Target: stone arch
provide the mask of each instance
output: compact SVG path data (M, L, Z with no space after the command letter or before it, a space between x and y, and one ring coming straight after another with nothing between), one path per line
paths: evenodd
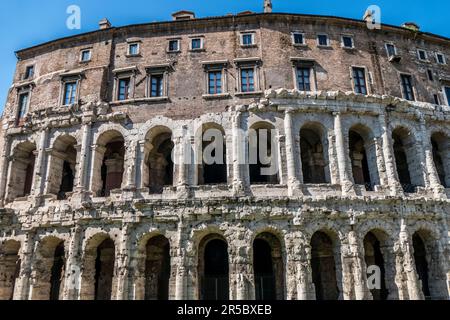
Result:
M125 146L125 140L123 134L119 131L112 129L113 130L106 131L99 135L96 142L93 160L93 165L91 187L91 191L98 196L109 196L112 190L121 188L124 174Z
M302 166L303 180L305 184L316 183L330 183L330 175L328 161L328 146L326 128L321 124L317 122L308 122L303 125L300 130L300 154Z
M36 155L37 152L35 143L27 141L25 141L16 145L13 150L9 175L9 179L7 195L7 200L13 200L17 198L28 196L30 195L33 188L35 167Z
M110 300L114 298L116 294L117 278L116 280L115 264L116 246L114 242L107 233L100 232L94 235L86 241L83 257L83 262L81 278L81 289L80 296L82 300Z
M431 136L431 142L433 159L436 170L439 177L440 183L446 188L450 188L450 137L443 132L439 131L440 132L434 132Z
M134 300L169 300L169 287L171 272L171 257L170 252L171 248L169 239L160 233L156 231L144 235L139 241L137 245L136 255L134 259L135 268L134 273Z
M354 124L349 130L349 136L348 140L349 148L349 155L352 162L352 171L355 184L364 185L368 191L373 191L375 185L380 185L379 173L378 173L376 149L375 138L372 130L364 124Z
M197 266L199 290L199 296L201 300L229 300L229 263L228 244L225 238L221 234L215 233L211 233L204 236L199 243L198 248L198 266Z
M249 129L248 152L250 183L253 184L279 184L280 182L279 144L278 146L276 129L274 125L266 121L259 121L254 123L253 123Z
M54 140L49 158L50 165L46 183L46 193L57 195L58 200L64 199L74 190L77 165L77 139L71 135L65 134L64 135L60 135Z
M313 234L310 241L311 249L311 258L312 280L315 288L316 298L318 300L337 300L342 295L339 283L338 276L339 271L338 264L340 260L339 243L337 235L332 231L325 229L320 229Z
M418 276L419 284L425 299L448 299L448 293L446 285L446 274L444 258L442 254L442 247L437 236L431 229L421 227L418 228L412 233L411 240L413 251L415 268Z
M213 122L207 122L200 125L195 134L196 152L197 185L220 184L227 184L228 176L226 145L226 136L224 128L220 124Z
M259 232L253 240L253 267L255 283L255 296L257 300L283 300L285 292L285 267L282 242L280 240L274 233L268 232Z
M64 240L54 236L49 236L42 239L37 246L35 254L34 265L32 275L32 291L31 298L34 300L62 300L62 296L64 289L64 284L66 261L65 241Z
M20 254L21 242L14 240L8 240L0 244L0 300L13 300L15 291L16 283L20 273L20 269L21 263Z
M418 149L416 140L409 129L403 126L397 126L392 132L393 147L398 179L403 188L404 191L408 193L415 192L417 186L424 186L422 164L419 147Z
M148 186L150 193L162 193L164 188L170 186L174 186L174 173L175 169L173 155L174 145L172 132L168 127L162 126L155 126L150 129L145 136L144 153L144 163L142 171L142 180L144 186Z

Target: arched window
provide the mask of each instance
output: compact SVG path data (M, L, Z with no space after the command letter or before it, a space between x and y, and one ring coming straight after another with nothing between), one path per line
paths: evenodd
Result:
M450 140L447 136L442 133L434 133L431 137L432 150L434 163L439 177L440 183L446 188L450 188Z
M34 174L36 145L30 142L23 142L15 147L12 159L10 180L8 186L8 193L7 197L10 201L20 197L30 196L32 187Z
M14 297L15 288L18 277L19 277L21 261L19 255L20 246L20 242L12 240L7 241L0 246L0 300L12 300Z
M202 239L199 248L199 268L200 300L229 300L229 271L228 248L226 241L219 235L210 235Z
M163 236L157 236L152 238L147 242L146 249L145 278L145 300L168 300L169 296L170 263L170 245L168 239Z
M279 176L278 149L275 133L276 134L274 127L271 124L263 122L258 122L251 127L249 131L249 149L248 147L249 156L250 184L280 184Z
M147 175L144 178L144 186L148 180L149 193L155 194L163 192L164 187L173 186L174 182L174 165L172 155L174 144L172 140L172 132L167 128L151 130L153 131L147 135L146 142L147 156L146 161L147 167L146 165L147 172L142 173Z
M368 232L364 239L364 246L365 260L367 268L375 266L379 269L380 273L380 283L381 287L372 289L370 291L374 300L386 300L388 297L388 291L386 287L386 281L385 258L383 255L381 243L375 234L371 232Z
M255 296L257 300L282 300L284 297L284 269L282 256L281 245L278 239L273 235L269 233L262 233L255 238L253 245L253 264L255 280Z
M211 123L202 125L202 133L199 142L201 141L201 149L198 153L201 158L198 162L201 165L198 165L198 185L209 184L226 184L227 182L226 144L225 132L221 126Z
M330 181L328 170L328 163L327 147L324 128L318 124L313 123L304 125L300 132L300 142L301 158L303 178L303 182L306 184L312 184L329 183Z
M415 265L419 280L421 281L422 290L426 300L431 298L429 282L429 267L427 259L427 254L425 244L420 235L416 232L412 237L414 253L414 257Z
M339 289L337 283L335 258L334 255L334 244L331 238L326 233L318 231L312 236L311 243L311 262L313 283L314 283L317 300L335 300L339 298Z

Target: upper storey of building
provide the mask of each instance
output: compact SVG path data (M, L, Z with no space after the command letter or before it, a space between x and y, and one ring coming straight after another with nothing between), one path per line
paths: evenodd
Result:
M364 21L333 17L275 13L256 14L249 12L219 17L195 18L194 12L180 11L174 15L173 21L114 27L106 20L101 21L100 30L53 41L16 52L18 60L14 81L9 93L4 116L17 125L21 124L30 112L46 109L55 109L92 102L107 102L118 110L126 109L132 119L139 122L154 114L175 118L191 118L207 112L222 112L228 105L249 103L260 96L264 90L282 88L306 91L325 91L330 90L353 91L359 94L388 95L440 105L450 105L450 39L420 31L410 25L399 27L385 25L379 30L370 30ZM143 104L147 108L145 113L141 112Z

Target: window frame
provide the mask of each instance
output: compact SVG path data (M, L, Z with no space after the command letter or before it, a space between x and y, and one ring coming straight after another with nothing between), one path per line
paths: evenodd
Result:
M328 34L322 33L318 33L316 39L317 43L317 47L327 48L331 47L331 40ZM321 36L325 36L327 41L327 44L325 45L320 44L320 38Z
M449 89L449 93L450 93L450 84L448 85L443 85L442 87L442 91L444 99L444 103L445 102L447 106L450 106L450 95L447 94L446 88L448 88Z
M240 35L240 43L241 47L251 47L256 46L256 41L255 37L256 33L255 31L247 31L245 32L241 32ZM246 36L251 36L251 43L249 44L244 44L244 37Z
M133 57L141 55L140 54L140 42L136 41L132 41L134 42L128 42L127 52L127 56L129 57ZM131 51L131 47L136 45L137 49L136 53L132 53Z
M116 69L112 71L114 75L114 80L113 93L112 102L116 102L120 103L124 101L134 100L135 91L136 77L137 67L133 66L131 67L119 69ZM119 89L119 79L130 78L130 86L129 84L130 90L128 98L128 99L124 100L120 100L118 99L120 87Z
M35 74L35 66L34 64L32 65L27 65L25 68L25 72L23 76L23 79L21 80L26 80L33 79ZM27 76L28 72L31 69L32 70L31 75Z
M167 45L167 49L166 52L169 53L176 53L181 52L181 39L177 38L170 38L172 39L168 39ZM176 42L177 44L177 48L176 50L172 50L170 49L170 45L172 42Z
M409 101L418 101L416 100L417 98L415 90L413 75L407 73L401 73L399 74L400 78L400 82L402 94L402 98ZM411 89L412 99L408 99L406 94L404 82L403 81L404 77L409 77Z
M80 91L81 76L79 75L77 76L69 76L63 77L61 81L60 100L60 105L64 107L68 107L79 103ZM66 87L68 83L75 83L76 87L74 101L75 102L67 104L65 103L66 97Z
M391 42L385 42L385 48L386 54L388 58L389 59L393 57L398 56L398 51L396 46L395 43ZM392 55L390 55L389 51L388 46L392 46L394 50L394 54Z
M417 49L417 56L419 60L420 61L424 62L428 62L429 60L428 56L428 52L426 50L422 49ZM424 54L424 58L422 60L421 56L421 52L422 53Z
M207 70L207 94L210 95L219 95L224 93L223 90L224 85L223 82L223 70L221 69L209 69L211 70ZM214 89L215 89L214 92L211 92L211 79L210 75L214 73L214 74L220 74L220 88L217 84L217 77L214 78L214 84L215 82Z
M228 60L218 60L214 61L203 61L202 63L204 70L204 94L201 96L205 99L209 99L209 98L213 99L222 98L228 97L230 95L228 91L228 77L227 72L229 64ZM209 72L221 72L221 93L216 93L212 94L209 90L210 89L209 84Z
M355 43L354 36L352 35L343 34L345 35L341 35L341 46L342 48L352 50L350 49L355 49ZM349 38L351 41L351 47L345 46L344 38Z
M196 36L194 37L190 37L190 51L200 51L204 50L204 37L202 36ZM193 48L193 41L195 40L199 40L200 42L200 47L198 48Z
M23 120L26 116L29 111L31 98L32 88L33 87L28 86L24 88L23 87L18 89L17 92L17 101L16 106L17 106L15 114L15 122L16 126L20 126L21 124L21 120ZM18 117L21 110L21 97L25 95L27 95L27 99L24 112L22 117Z
M124 77L119 77L117 80L117 84L116 101L120 101L118 102L130 100L131 92L131 83L132 81L131 76L122 76ZM128 93L124 99L120 99L121 82L127 80L128 80L128 87L124 87L128 89Z
M306 43L305 33L298 31L292 31L291 34L292 45L297 46L304 46L308 45ZM295 40L295 36L297 35L301 35L302 37L302 43L296 43Z
M149 77L149 93L148 97L151 98L162 98L164 95L164 73L156 73L156 72L148 75ZM153 95L153 79L158 79L157 85L158 84L161 86L157 88L158 93L157 95Z
M90 49L84 49L80 50L80 62L83 63L90 62L92 59L92 50ZM89 54L89 59L85 60L83 58L83 54L86 52L90 53Z
M370 86L370 74L368 71L367 67L354 65L350 67L351 77L352 86L354 94L365 95L370 95L371 93ZM357 92L356 90L357 86L355 79L354 73L356 69L363 70L364 80L364 87L366 91L366 93Z
M146 79L145 96L147 100L162 101L168 100L169 90L169 73L173 70L173 66L169 63L164 63L166 64L154 65L146 66ZM152 96L152 76L161 76L161 83L162 87L160 96Z
M440 52L437 52L435 53L436 59L437 64L444 65L448 64L447 63L446 57L445 54L444 54ZM438 56L439 56L441 56L443 60L442 64L440 61L439 63L439 60Z

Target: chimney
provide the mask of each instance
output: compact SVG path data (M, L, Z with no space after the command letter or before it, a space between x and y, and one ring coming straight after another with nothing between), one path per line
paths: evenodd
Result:
M369 23L372 23L373 21L373 11L368 9L365 13L363 17L363 20Z
M270 0L264 0L264 13L272 13L272 1Z
M103 19L99 21L99 29L102 30L107 29L112 27L110 26L112 26L110 22L107 18L103 18Z
M403 28L411 30L416 32L420 31L420 27L417 23L413 22L407 22L402 25Z

